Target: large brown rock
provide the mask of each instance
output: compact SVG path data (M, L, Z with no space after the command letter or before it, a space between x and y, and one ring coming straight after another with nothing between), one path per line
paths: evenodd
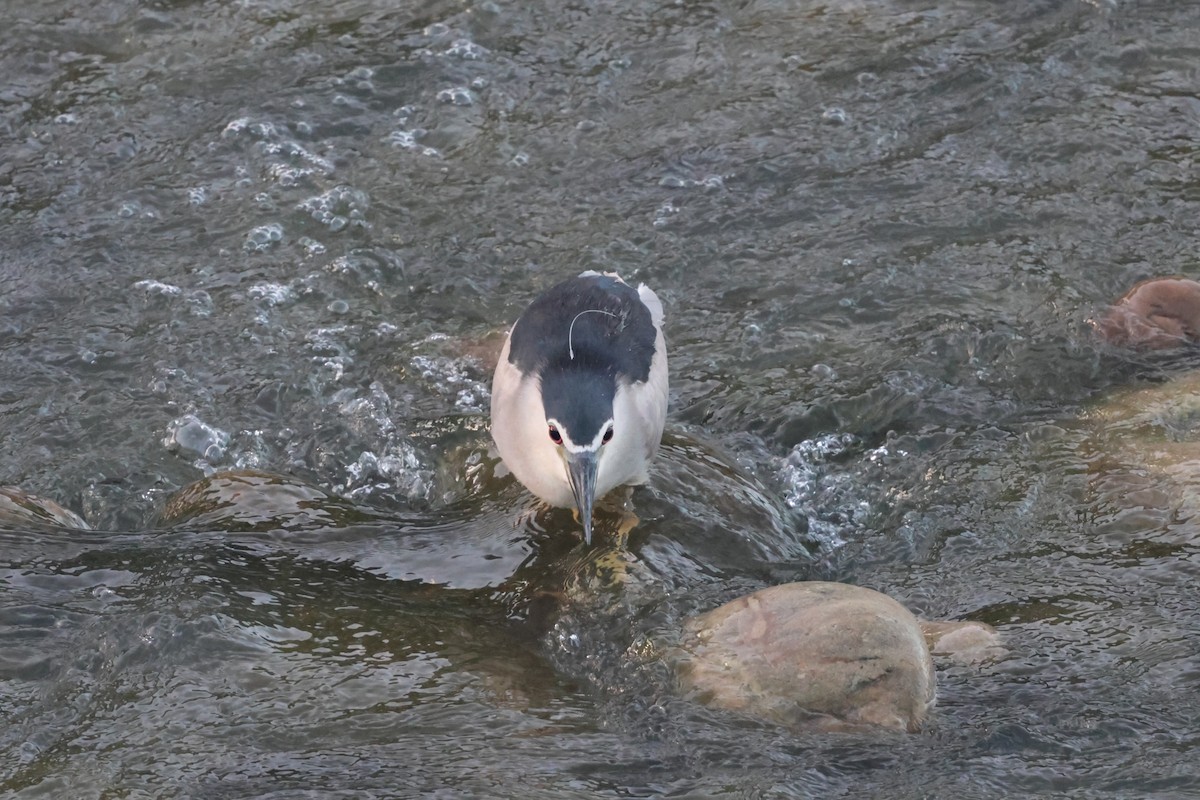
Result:
M935 702L935 680L931 657L918 620L898 602L874 590L839 583L809 582L778 585L740 598L688 621L676 670L684 694L704 704L787 725L833 729L880 728L911 732L918 730Z

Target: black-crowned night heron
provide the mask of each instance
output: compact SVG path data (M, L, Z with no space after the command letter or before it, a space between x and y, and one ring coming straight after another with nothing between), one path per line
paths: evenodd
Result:
M584 528L584 542L591 543L593 501L620 485L645 483L649 466L660 444L667 409L668 377L661 302L643 283L636 291L615 274L589 271L554 286L538 297L515 323L502 350L494 375L491 404L492 434L501 457L513 474L534 494L552 506L576 508Z

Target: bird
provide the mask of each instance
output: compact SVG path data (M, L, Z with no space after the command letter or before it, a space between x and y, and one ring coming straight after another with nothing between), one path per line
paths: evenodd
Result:
M616 274L588 271L556 284L535 298L510 329L495 369L491 397L491 433L502 462L530 492L551 506L576 509L582 523L584 543L591 545L593 503L618 486L644 484L662 438L668 403L668 362L663 327L663 307L656 294L643 283L636 290Z

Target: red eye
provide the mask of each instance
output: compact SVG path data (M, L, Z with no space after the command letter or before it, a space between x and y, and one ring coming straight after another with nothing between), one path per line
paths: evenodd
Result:
M606 430L601 443L605 444L609 443L613 437L614 432L612 426Z
M549 427L549 436L554 443L561 445L563 440L561 435L557 428L553 425Z

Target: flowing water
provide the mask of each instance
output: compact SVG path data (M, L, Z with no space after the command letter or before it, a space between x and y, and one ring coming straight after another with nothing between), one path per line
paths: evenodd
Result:
M0 19L0 480L55 499L83 514L96 532L0 528L0 796L17 798L448 797L1180 797L1200 794L1199 532L1193 427L1107 408L1140 387L1167 392L1197 359L1153 360L1100 347L1085 320L1139 278L1200 268L1200 4L1168 0L605 2L322 0L9 0ZM542 511L487 453L488 360L502 331L541 288L589 267L651 284L666 305L672 383L668 438L650 484L631 496L638 522L625 548L612 545L615 514L601 513L601 545L582 549L570 513ZM662 650L685 617L766 585L811 577L876 587L928 618L978 618L999 628L1009 653L980 667L939 665L939 705L926 731L912 735L805 734L704 709L675 696ZM283 513L271 503L174 519L163 508L180 487L227 468L257 469L323 488Z

